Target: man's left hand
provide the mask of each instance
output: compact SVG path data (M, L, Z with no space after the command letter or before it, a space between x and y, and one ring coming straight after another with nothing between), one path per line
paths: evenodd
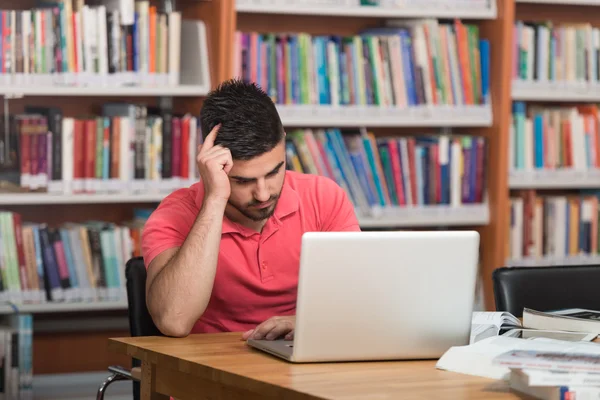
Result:
M295 326L295 316L277 316L269 319L257 326L257 327L246 332L242 336L243 340L254 339L259 340L263 339L270 340L274 340L282 337L286 340L292 340L293 338Z

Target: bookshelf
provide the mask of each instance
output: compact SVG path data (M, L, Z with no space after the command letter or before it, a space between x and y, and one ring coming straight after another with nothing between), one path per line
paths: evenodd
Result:
M418 5L398 6L362 6L353 1L342 7L318 3L275 0L271 1L255 0L236 0L235 5L237 13L305 15L311 15L343 17L401 18L452 18L475 19L492 19L496 17L496 5L475 7L459 6L448 4L441 5L425 1Z
M85 87L45 84L0 86L0 93L9 99L10 113L23 113L27 105L61 105L65 117L75 118L80 115L101 116L101 104L119 100L160 108L165 98L177 113L197 115L205 95L216 83L238 75L242 69L240 38L249 33L271 34L278 40L288 33L304 33L304 45L314 46L316 36L344 36L353 38L381 27L396 28L415 21L437 24L424 25L433 32L451 33L444 24L455 24L455 18L477 28L479 38L489 41L489 58L486 94L472 99L453 100L438 82L448 78L423 75L444 100L434 102L422 84L422 92L410 92L421 99L408 105L399 101L398 88L383 82L407 80L385 80L385 67L374 69L373 75L383 94L379 100L349 100L320 91L314 80L301 81L307 92L295 100L279 98L276 102L287 130L342 130L346 133L367 133L375 145L397 138L398 142L426 137L459 136L485 139L482 161L486 177L478 188L485 194L477 201L462 201L448 205L448 199L438 195L400 206L394 204L392 187L400 188L398 181L389 185L387 196L378 191L370 201L382 201L386 205L366 211L357 206L360 224L365 229L477 229L481 235L481 273L486 309L495 309L491 279L493 270L504 265L597 262L596 256L509 257L514 246L511 240L511 209L513 195L550 189L559 197L581 188L596 189L597 169L589 168L575 172L560 168L553 171L538 171L533 168L515 168L512 137L513 100L548 107L575 107L597 102L596 83L587 86L515 81L514 76L514 25L517 20L526 20L600 24L592 6L598 1L553 2L498 0L483 8L484 0L446 1L431 2L406 0L404 9L362 5L348 0L339 5L334 2L282 1L242 0L195 1L183 0L176 4L190 30L182 41L180 84L175 85L101 86ZM168 191L176 189L176 182L167 188L155 185L95 193L0 193L0 203L3 209L22 213L23 219L39 223L81 222L102 215L105 220L118 224L131 218L135 209L158 203ZM66 335L38 336L34 340L43 356L34 358L34 371L41 373L73 373L105 369L104 334L87 334L81 336L81 348L100 349L90 358L100 360L84 365L71 362L50 350L66 340ZM62 318L69 315L98 314L123 315L126 305L121 301L92 303L30 304L20 310L39 316ZM430 51L419 52L419 66L429 65ZM441 64L455 73L460 67L451 58ZM438 177L430 179L426 176L417 182L445 182ZM112 358L109 363L127 365L129 360ZM57 368L41 360L57 358ZM15 0L6 7L24 8ZM356 195L369 184L359 183ZM315 169L324 165L315 157ZM261 78L266 86L274 78ZM339 62L331 67L332 71L341 66ZM109 332L114 336L128 332ZM431 147L420 143L427 152Z
M482 275L487 308L494 308L490 275L494 269L505 264L504 237L508 227L505 211L508 206L508 152L489 150L508 148L509 118L505 117L510 115L511 89L505 82L511 82L511 44L514 16L514 1L496 1L486 8L479 7L486 2L464 2L437 2L434 8L423 2L406 2L404 8L365 6L349 1L340 6L334 2L314 4L309 1L293 2L253 0L240 0L235 3L236 15L234 26L232 76L240 76L239 62L240 36L243 44L247 33L255 32L279 35L288 32L301 32L311 35L337 35L350 36L382 26L399 26L410 20L460 18L466 24L476 24L480 37L490 41L490 67L489 98L485 104L442 105L429 103L423 106L393 108L384 106L362 107L350 104L289 104L288 100L278 98L277 104L285 127L314 130L333 128L362 128L378 139L422 133L428 134L453 133L483 137L486 141L485 164L485 184L486 200L481 204L468 204L453 206L441 204L412 207L384 207L383 212L358 213L361 226L366 229L413 229L447 227L452 228L475 227L482 235Z
M599 218L598 207L600 180L598 158L599 129L597 111L599 96L598 64L594 61L586 64L581 57L591 47L597 48L596 40L580 45L571 41L589 32L591 38L598 37L600 20L595 16L600 2L591 0L573 1L528 1L517 1L515 17L515 36L513 44L512 95L512 125L509 129L509 211L511 219L506 236L506 266L600 265L598 235Z
M8 63L4 53L0 50L0 65L8 69L0 70L1 115L19 115L28 113L27 107L53 107L60 110L62 118L74 121L103 117L103 104L122 102L160 110L168 109L180 116L198 114L203 98L214 85L227 77L228 42L232 33L229 25L234 11L228 1L201 2L193 1L177 2L176 15L164 7L169 1L135 1L138 35L132 37L138 52L124 46L116 59L107 56L115 49L115 37L125 40L131 25L114 23L115 9L121 13L128 2L65 0L54 3L58 19L40 8L42 3L32 0L4 0L0 16L14 22L15 31L40 33L41 26L28 23L29 17L36 22L45 21L45 41L41 41L32 48L14 46L13 63ZM127 336L126 323L114 323L110 321L126 321L127 302L122 287L103 299L92 301L74 301L78 295L69 295L73 301L24 302L22 297L10 304L5 296L0 305L0 317L9 327L16 328L16 318L33 319L33 331L29 330L30 349L34 353L29 365L23 365L27 372L47 379L65 374L75 377L97 371L105 372L108 365L130 365L130 359L105 352L106 337ZM84 185L84 190L74 190L65 179L35 176L33 189L6 184L6 180L14 182L15 170L3 165L1 174L0 207L3 212L20 214L21 222L38 226L58 227L66 223L79 224L92 219L121 224L132 219L136 210L153 206L171 191L189 184L189 179L157 179L156 173L149 181L127 179L127 174L118 175L120 182L104 179ZM50 50L53 35L60 35L61 27L65 29L66 37ZM63 149L59 153L63 160L73 159L77 154ZM32 51L48 51L45 58L31 57ZM89 64L92 70L80 62L88 56L98 62ZM2 120L0 131L5 146L6 121ZM95 37L98 48L86 48L86 40L92 45ZM35 330L35 321L42 322L43 331ZM4 147L0 159L4 163L7 158ZM180 40L169 41L178 31ZM72 54L82 55L82 59L72 60ZM67 387L56 397L66 397ZM143 51L154 42L154 51ZM145 28L153 35L141 35ZM120 13L119 22L124 22L125 16ZM85 357L72 357L73 354L85 354ZM55 155L49 148L46 156ZM145 20L157 25L144 25ZM53 158L41 158L49 163ZM75 19L65 18L67 13ZM101 174L94 178L107 178ZM61 328L51 331L54 325ZM104 326L102 320L111 322Z

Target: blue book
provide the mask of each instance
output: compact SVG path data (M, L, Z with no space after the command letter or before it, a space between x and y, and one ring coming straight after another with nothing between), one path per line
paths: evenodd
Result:
M479 44L480 61L481 77L481 86L482 104L490 104L490 45L489 40L485 39L480 39Z

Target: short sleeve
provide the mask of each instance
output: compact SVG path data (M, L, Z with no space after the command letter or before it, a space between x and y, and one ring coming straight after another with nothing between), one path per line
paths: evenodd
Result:
M360 226L355 213L354 207L344 190L334 181L327 178L321 180L318 192L319 209L322 231L361 231Z
M142 231L141 246L141 250L144 263L147 267L155 257L164 251L173 248L180 247L185 240L196 218L197 212L194 212L195 204L192 196L187 193L176 193L164 199L155 211L154 210L146 222Z

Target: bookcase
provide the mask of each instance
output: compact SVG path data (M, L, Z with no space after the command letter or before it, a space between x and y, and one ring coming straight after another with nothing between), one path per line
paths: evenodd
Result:
M24 113L27 106L60 106L63 116L75 119L102 115L102 104L120 102L143 104L154 113L170 109L190 125L199 112L203 96L220 81L234 77L257 81L273 96L289 137L288 168L305 172L326 174L341 182L353 200L362 229L477 229L481 235L480 271L485 309L495 309L491 277L494 269L506 265L539 265L557 263L595 262L592 231L599 229L593 190L600 186L599 153L594 164L584 145L572 155L583 155L586 161L579 169L557 156L549 168L536 167L536 142L530 139L517 150L523 125L530 131L522 137L532 137L536 104L544 114L546 108L579 106L575 111L555 113L563 120L598 131L596 115L592 106L600 96L597 76L589 85L578 78L589 70L574 62L574 82L519 79L516 63L523 53L533 67L538 65L526 50L515 47L518 20L598 25L594 16L600 1L430 0L217 0L207 1L179 0L174 8L181 13L182 23L180 85L64 87L46 83L26 86L0 85L9 113ZM129 361L104 352L106 337L128 335L123 298L104 302L49 302L16 306L22 313L33 314L33 374L66 373L102 370L110 363L128 365ZM14 189L0 194L0 209L20 214L21 220L51 226L97 220L121 224L133 231L144 223L130 221L158 203L166 193L197 178L189 174L147 187L132 183L124 191L103 187L94 194L69 193L60 195L61 183L30 194ZM549 256L535 247L550 242L543 234L549 227L544 210L562 206L558 198L544 204L535 193L561 195L581 189L589 191L570 197L572 205L568 214L585 222L570 226L577 238L590 237L563 257ZM77 337L75 352L85 352L87 357L70 358L56 348ZM36 333L36 323L47 328L58 324L76 327L70 331ZM26 9L35 3L16 1L1 4L3 9ZM574 136L579 144L595 137L587 132ZM1 314L14 314L14 306L0 306ZM525 247L535 248L530 256L522 252ZM98 332L98 321L110 327ZM159 8L172 3L152 1ZM393 55L394 45L403 50ZM471 81L470 90L461 83ZM450 46L446 52L440 42ZM576 200L586 196L585 204Z
M600 186L600 174L597 105L600 99L598 52L600 36L597 14L599 1L535 1L527 0L516 3L513 51L511 129L509 133L509 177L511 221L507 237L507 265L529 266L599 264L598 229L598 190Z

